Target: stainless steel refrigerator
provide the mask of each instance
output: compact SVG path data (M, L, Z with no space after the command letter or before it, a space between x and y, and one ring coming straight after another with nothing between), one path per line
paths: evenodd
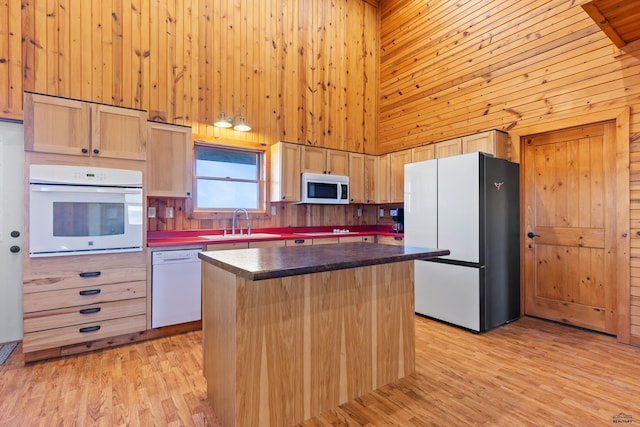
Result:
M482 153L470 153L461 155L414 163L405 165L404 233L406 246L433 247L450 250L450 255L431 260L415 261L415 312L478 332L486 331L518 318L520 314L519 199L519 168L517 164Z

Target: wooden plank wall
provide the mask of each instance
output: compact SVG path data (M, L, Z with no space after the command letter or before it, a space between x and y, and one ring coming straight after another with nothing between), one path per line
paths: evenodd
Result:
M249 146L266 146L281 140L359 152L374 150L377 95L375 78L362 78L377 65L377 6L370 1L278 0L118 0L6 0L0 3L0 117L22 118L22 90L147 110L150 120L193 126L193 133L203 140ZM244 116L254 131L245 134L212 127L214 120L223 110L226 115Z
M631 107L630 140L631 296L631 333L633 342L640 343L640 51L619 51L580 6L584 1L546 0L446 2L426 2L418 0L385 0L380 2L381 25L379 126L377 152L384 153L493 128L519 133L517 129L562 119L570 127L570 118ZM519 160L519 147L512 147L512 159Z

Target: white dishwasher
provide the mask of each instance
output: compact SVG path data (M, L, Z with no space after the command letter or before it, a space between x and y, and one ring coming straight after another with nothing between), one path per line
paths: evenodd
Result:
M197 257L202 248L196 249L166 250L152 252L152 300L151 315L153 328L200 320L201 316L201 260Z

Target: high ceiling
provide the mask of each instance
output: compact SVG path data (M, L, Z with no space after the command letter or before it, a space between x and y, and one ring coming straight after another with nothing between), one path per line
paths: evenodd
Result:
M583 8L595 22L617 47L621 48L635 41L640 39L640 3L636 0L593 0L582 5Z

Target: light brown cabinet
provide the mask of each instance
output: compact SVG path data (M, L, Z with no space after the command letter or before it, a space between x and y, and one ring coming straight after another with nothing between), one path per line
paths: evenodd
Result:
M190 197L192 192L193 172L193 158L192 133L190 127L186 127L152 122L148 122L147 195L158 197Z
M146 112L143 111L29 93L25 93L25 149L29 151L58 154L137 160L146 160Z
M435 144L429 144L423 146L417 147L412 149L412 162L418 162L422 161L431 160L435 158Z
M330 174L334 175L349 176L349 152L315 147L302 146L301 157L301 173L308 173Z
M402 203L404 200L404 165L412 162L411 149L390 153L390 203Z
M440 158L452 156L462 154L462 142L461 138L455 138L453 139L436 143L434 148L435 150L434 154L436 158Z
M385 154L377 157L376 178L377 178L376 187L376 203L390 203L390 177L391 173L390 164L390 154Z
M350 193L349 195L350 203L365 203L365 155L361 153L349 153L349 189Z
M28 261L24 276L23 299L24 321L23 351L27 360L38 360L30 354L71 345L143 331L147 324L147 269L144 254L140 253L94 255L36 259Z
M494 130L474 134L462 137L462 149L463 153L480 152L491 154L498 158L507 159L508 155L507 150L508 140L508 136L506 133Z
M377 236L376 239L378 244L397 245L403 246L404 244L404 237L402 236Z
M271 164L271 189L270 200L273 202L284 201L291 202L300 200L301 146L297 144L283 142L279 142L271 146L270 150Z
M365 155L364 160L364 203L372 204L376 203L378 183L377 172L378 174L378 156L370 155Z

